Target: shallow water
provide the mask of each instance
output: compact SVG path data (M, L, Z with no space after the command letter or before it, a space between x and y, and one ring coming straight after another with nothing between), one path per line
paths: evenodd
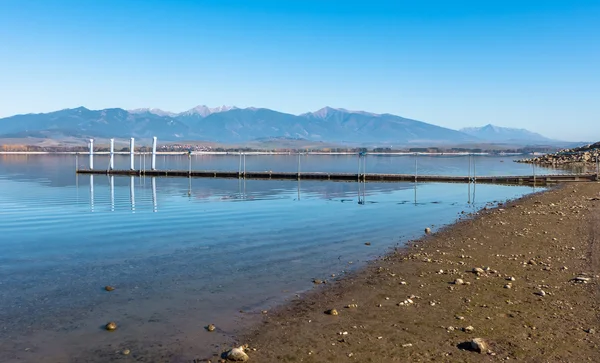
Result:
M80 353L146 346L159 342L186 358L210 355L215 349L214 345L236 333L243 314L254 314L312 287L312 278L329 279L331 274L342 275L421 234L425 226L439 227L453 222L464 212L476 211L488 203L516 198L535 190L530 187L452 184L298 182L225 179L141 178L75 175L73 156L0 156L0 328L0 361L62 361ZM306 171L347 171L357 158L325 156L320 163L312 155ZM247 170L282 170L296 158L284 155L281 162L255 156L247 159ZM500 157L478 161L482 173L519 173L523 164L499 163ZM467 159L446 158L422 168L435 174L458 173ZM373 171L404 173L402 163L414 167L414 159L370 160ZM239 160L232 156L202 158L208 169L235 169ZM188 158L160 158L170 170L183 167ZM112 334L100 327L113 319L121 327ZM206 333L202 327L214 322L219 328L215 335ZM111 293L102 290L106 284L117 288ZM127 157L119 157L117 166L127 163Z

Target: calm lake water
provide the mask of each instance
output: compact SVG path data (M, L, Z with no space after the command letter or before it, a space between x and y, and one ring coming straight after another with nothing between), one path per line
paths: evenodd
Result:
M535 190L530 187L454 184L306 182L223 179L149 178L75 175L75 156L30 156L0 155L0 362L47 362L92 361L97 354L113 354L115 358L124 358L113 352L126 348L139 357L157 350L174 352L173 361L209 356L220 349L214 345L230 341L243 325L246 316L260 316L260 311L279 304L298 293L313 288L311 280L340 276L422 234L423 228L433 225L435 229L458 220L462 211L473 212L490 203L516 198ZM309 156L301 157L302 171L356 172L357 156ZM467 175L469 163L467 157L418 157L419 173ZM476 175L531 174L531 165L513 163L511 157L476 157ZM414 173L414 156L368 157L367 172ZM246 170L294 171L297 167L297 156L247 156ZM193 169L237 170L240 162L237 156L192 156ZM158 156L158 168L187 169L188 157ZM102 325L115 320L120 328L111 334L102 329ZM128 157L118 156L116 168L128 167ZM219 330L208 334L203 328L213 322ZM108 157L97 157L96 168L108 163ZM537 168L540 175L561 172ZM113 292L102 291L105 284L117 287ZM79 165L87 168L87 158L79 157Z

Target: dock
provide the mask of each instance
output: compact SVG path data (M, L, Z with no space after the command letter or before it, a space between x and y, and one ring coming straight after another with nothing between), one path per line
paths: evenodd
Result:
M237 171L177 170L103 170L77 169L77 174L93 174L123 176L172 177L213 178L225 178L267 180L304 180L350 182L428 182L451 183L473 183L524 185L544 185L568 182L590 182L599 180L597 174L567 174L545 175L505 176L455 176L433 175L399 174L361 173L293 172L251 171L241 172Z

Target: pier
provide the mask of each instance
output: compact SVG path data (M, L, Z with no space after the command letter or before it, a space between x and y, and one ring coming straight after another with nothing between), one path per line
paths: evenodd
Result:
M358 173L292 172L252 171L241 172L235 171L220 171L158 170L103 170L77 169L78 174L94 174L124 176L173 177L214 178L239 178L265 180L303 180L326 181L353 182L415 182L476 183L523 185L544 185L568 182L583 182L598 181L596 174L569 174L547 175L505 176L453 176L431 175L402 174Z
M80 168L77 156L76 160L76 174L123 176L174 177L201 178L225 178L271 180L299 180L354 182L415 182L462 183L479 183L517 185L545 185L569 182L599 182L599 170L595 173L540 175L535 175L535 165L532 166L533 175L520 175L490 176L486 175L476 176L475 162L469 154L468 176L428 175L418 175L418 159L415 157L415 174L366 173L366 153L358 153L358 173L301 172L300 155L298 156L297 172L247 171L245 154L240 153L239 167L237 171L203 170L192 170L191 158L192 154L191 150L187 153L189 161L188 170L158 170L156 166L156 158L157 138L153 137L152 144L151 167L148 171L145 167L145 158L143 169L140 162L140 169L135 169L135 138L130 138L130 169L114 169L114 139L110 139L109 163L108 168L102 170L94 169L94 139L89 139L89 168Z

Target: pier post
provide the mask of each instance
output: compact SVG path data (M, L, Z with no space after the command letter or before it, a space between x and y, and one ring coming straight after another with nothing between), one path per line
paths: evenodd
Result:
M135 170L134 158L135 152L135 140L134 138L130 138L130 170Z
M112 170L114 169L114 139L110 139L110 158L109 169Z
M89 166L90 170L93 170L94 166L93 159L94 143L94 139L90 139L89 142L90 140L89 146L90 144L89 158L90 156L89 162Z
M157 137L153 137L152 151L151 170L156 170L156 155L157 141Z
M415 183L417 182L418 172L418 155L419 154L415 153Z
M298 153L298 165L297 176L298 180L300 180L301 166L301 159L300 155L302 154Z

